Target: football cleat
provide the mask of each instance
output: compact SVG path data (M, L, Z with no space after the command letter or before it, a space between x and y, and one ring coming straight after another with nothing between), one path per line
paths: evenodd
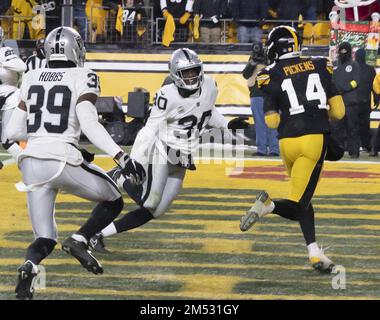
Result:
M240 226L240 230L244 232L248 230L258 221L265 215L272 212L274 208L274 204L266 191L261 191L257 196L254 204L241 219Z
M309 259L314 269L322 273L328 273L330 274L333 270L335 266L335 265L324 253L324 249L321 247L319 251L320 252L309 257Z
M88 247L84 242L78 241L70 237L63 242L62 246L62 250L71 255L78 260L85 269L95 274L103 274L103 269L100 263L92 254Z
M24 300L33 298L34 290L34 284L37 276L39 272L38 267L28 260L17 269L18 275L18 280L15 291L17 300L18 299Z
M104 237L102 233L97 233L96 235L91 238L89 242L89 246L91 249L91 250L102 253L111 253L105 248Z

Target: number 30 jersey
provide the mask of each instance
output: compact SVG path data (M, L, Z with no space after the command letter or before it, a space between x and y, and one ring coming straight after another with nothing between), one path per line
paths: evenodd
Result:
M328 116L328 99L339 94L332 81L332 65L327 58L307 58L295 57L297 58L283 59L262 70L257 77L257 83L259 87L263 92L264 98L264 112L273 111L280 113L280 123L278 128L279 138L294 137L310 134L326 133L330 132L330 126Z
M203 84L198 92L186 98L181 96L175 84L169 84L162 87L155 96L150 115L145 126L139 133L138 137L132 148L131 157L133 157L141 163L146 162L143 157L146 146L139 145L139 136L146 135L152 137L152 142L165 157L167 154L169 162L176 164L170 155L176 152L185 158L193 153L198 146L199 138L207 125L217 128L226 128L228 122L218 111L214 106L218 91L215 82L212 78L205 76Z
M28 115L27 118L27 130L28 138L36 139L37 138L54 141L59 140L64 142L78 144L81 130L76 114L76 106L78 98L85 93L91 93L99 95L99 82L98 77L93 71L83 68L62 68L58 69L44 68L31 71L24 76L21 87L21 99L26 103Z

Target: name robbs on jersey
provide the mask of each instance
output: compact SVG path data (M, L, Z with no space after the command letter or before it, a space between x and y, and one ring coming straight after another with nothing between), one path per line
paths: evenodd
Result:
M42 69L32 70L26 74L23 80L21 88L21 98L26 104L28 112L27 123L27 130L28 138L50 140L58 140L64 142L78 144L80 135L80 126L77 118L75 109L78 98L85 93L93 93L99 96L99 81L98 77L93 71L83 68L66 68L62 69Z
M183 99L174 83L162 87L157 93L154 99L154 104L147 122L147 126L159 127L158 141L159 149L167 153L170 149L180 152L181 154L190 156L195 150L198 145L199 138L212 116L217 95L217 88L214 80L206 76L199 93Z

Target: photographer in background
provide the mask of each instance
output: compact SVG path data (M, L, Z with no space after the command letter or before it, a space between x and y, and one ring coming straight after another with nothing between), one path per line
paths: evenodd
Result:
M263 106L264 102L263 96L261 91L256 84L256 78L259 71L266 67L266 58L264 52L263 47L261 42L253 42L252 53L247 64L242 73L244 78L247 79L248 86L250 91L251 103L251 108L254 120L256 135L256 140L257 152L253 155L262 156L279 156L279 147L277 130L268 128L265 122Z

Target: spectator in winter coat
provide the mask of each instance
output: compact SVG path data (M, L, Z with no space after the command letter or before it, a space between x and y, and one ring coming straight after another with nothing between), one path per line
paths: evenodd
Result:
M373 82L376 76L376 72L374 68L366 64L365 59L365 54L366 54L364 49L360 49L356 51L355 58L356 61L359 65L360 85L357 90L358 94L360 107L359 116L360 127L361 147L366 151L371 152L370 114L372 110L371 109L371 95Z
M227 0L195 0L194 7L194 16L195 14L194 22L196 19L200 19L200 34L201 42L208 43L216 43L220 42L221 36L221 27L220 18L226 15L227 9Z
M231 11L233 19L237 22L238 26L238 39L240 43L245 43L262 42L262 31L260 27L260 22L255 22L241 21L244 20L261 20L266 18L268 13L268 0L232 0L231 5Z

